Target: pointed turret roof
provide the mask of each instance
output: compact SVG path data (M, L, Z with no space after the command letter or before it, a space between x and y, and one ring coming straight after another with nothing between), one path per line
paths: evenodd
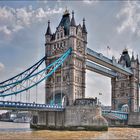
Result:
M83 22L82 31L83 33L87 33L87 30L85 24L85 18L83 18Z
M50 25L50 21L48 21L48 25L47 30L45 35L51 35L51 30Z
M65 27L64 28L65 35L69 35L70 19L70 15L68 10L66 9L63 15L58 27L63 26L61 27Z
M71 26L76 26L76 24L74 16L74 11L72 11L72 17L71 22Z
M120 58L120 62L123 61L125 62L126 66L126 67L130 67L131 61L130 62L130 57L128 53L128 50L125 48L122 53L121 57Z

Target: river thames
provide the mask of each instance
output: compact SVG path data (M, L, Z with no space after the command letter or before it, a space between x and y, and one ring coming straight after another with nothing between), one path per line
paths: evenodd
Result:
M136 140L140 139L140 128L119 128L113 127L115 128L109 128L109 130L105 132L91 131L58 131L40 130L36 131L31 129L30 128L28 123L20 123L4 122L0 122L0 139L7 139L12 140L12 139L16 140L20 139L22 140L31 139L38 140L50 139L55 140L60 139L58 140L65 139L70 139L75 140L80 139L78 140L91 139L122 139L136 139Z

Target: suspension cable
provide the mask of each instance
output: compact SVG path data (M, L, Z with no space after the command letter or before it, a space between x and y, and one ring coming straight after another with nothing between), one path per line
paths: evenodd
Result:
M49 69L49 71L46 76L45 75L42 79L42 77L35 83L36 82L32 82L32 84L28 87L27 88L24 86L20 84L18 88L21 90L15 91L14 92L13 88L11 93L3 93L5 94L1 93L0 96L0 97L9 96L11 96L15 94L18 94L22 92L30 89L40 83L44 80L45 80L49 77L54 73L54 92L55 90L56 75L55 73L58 68L62 65L66 58L70 55L71 51L71 49L70 49L58 59L51 64L45 68L45 70ZM44 72L44 69L39 72L35 74L37 75L36 76L38 75L36 74L40 75L40 72L43 72ZM29 77L31 78L32 76L29 76L26 80L30 79L29 78ZM22 94L21 94L20 99L22 99ZM20 76L22 76L21 74Z
M38 92L38 83L36 86L36 102L37 104ZM38 74L36 77L36 83L38 80ZM38 73L38 68L37 71Z
M56 79L55 75L56 75L54 70L54 86L53 90L54 88L53 95L53 104L55 104L55 85Z
M0 85L5 83L18 77L19 76L20 76L26 72L27 72L34 67L39 64L43 64L42 63L46 58L46 56L44 57L32 66L27 69L23 72L22 72L19 74L9 79L2 82L0 82Z
M62 94L62 88L63 76L63 63L61 66L61 99L60 103L62 106L62 97L63 99Z

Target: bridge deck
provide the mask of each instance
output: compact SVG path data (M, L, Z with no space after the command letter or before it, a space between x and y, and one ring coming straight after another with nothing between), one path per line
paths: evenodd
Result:
M64 109L65 108L59 105L55 105L43 104L30 103L18 102L4 101L0 101L0 109L3 110L17 110L32 111L38 110L41 111L63 111Z
M111 110L102 110L102 115L106 118L114 120L122 120L127 121L128 119L128 113L126 112L117 111Z

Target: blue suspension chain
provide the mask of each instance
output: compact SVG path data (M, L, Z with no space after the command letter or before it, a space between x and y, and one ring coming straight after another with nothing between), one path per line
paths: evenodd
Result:
M17 91L12 93L6 94L1 93L0 96L0 97L9 96L20 93L24 91L28 90L33 87L37 85L38 84L52 75L58 68L59 67L62 65L66 58L70 55L71 51L71 49L70 49L65 53L57 60L53 63L49 65L49 66L39 72L35 74L30 76L27 78L25 79L27 80L32 77L38 75L36 74L41 74L39 73L47 70L45 69L49 69L50 70L48 74L40 80L38 81L34 84L33 84L26 88L22 89L22 85L21 88L21 90Z

